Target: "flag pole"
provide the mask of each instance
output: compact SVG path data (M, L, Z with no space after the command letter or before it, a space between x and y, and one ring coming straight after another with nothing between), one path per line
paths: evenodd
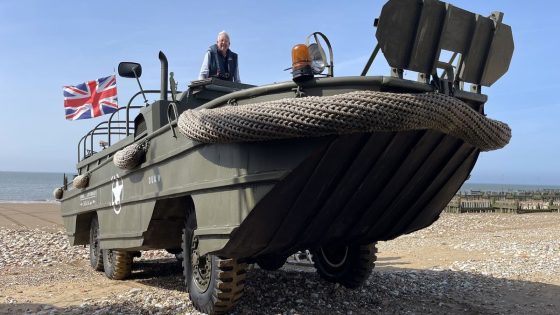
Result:
M118 98L117 99L117 118L119 122L121 121L120 118L120 108ZM117 81L117 76L116 71L114 66L113 68L113 74L115 77L115 81ZM119 141L122 140L120 129L119 127L118 138ZM122 123L119 123L119 126L122 126ZM118 85L117 86L118 88Z

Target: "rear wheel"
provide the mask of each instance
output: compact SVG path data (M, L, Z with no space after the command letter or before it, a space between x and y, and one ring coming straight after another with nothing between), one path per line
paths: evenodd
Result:
M123 280L127 278L131 275L133 258L132 254L129 252L121 250L114 250L108 249L103 251L103 261L105 273L108 278L115 280Z
M313 251L313 261L319 275L324 279L330 282L339 283L348 288L356 288L362 285L370 275L376 260L376 251L375 243L367 245L333 246L321 247Z
M199 256L198 245L198 239L193 235L196 228L196 219L193 211L188 217L183 230L182 241L182 247L184 255L182 262L185 281L191 301L196 309L202 312L210 314L220 314L225 313L232 309L241 297L242 297L245 283L247 265L243 263L239 263L236 259L229 259L221 258L215 255L207 254L203 256Z
M97 216L94 216L91 223L90 227L89 242L90 248L89 254L90 264L93 269L97 271L103 271L103 260L101 250L99 244L99 237L98 239L99 231L99 225L98 221Z

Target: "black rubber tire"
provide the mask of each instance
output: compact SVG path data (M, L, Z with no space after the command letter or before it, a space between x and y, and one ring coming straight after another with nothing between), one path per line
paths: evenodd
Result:
M133 257L130 252L119 250L115 250L107 249L103 251L103 256L104 270L106 275L109 279L118 280L123 280L131 276Z
M103 261L102 252L99 246L99 225L98 221L97 216L94 216L91 222L89 238L90 252L89 254L90 264L93 269L97 271L103 271Z
M261 269L269 271L274 271L280 269L286 263L287 257L283 256L273 255L266 255L268 256L263 256L256 259L256 262Z
M202 257L206 259L209 269L207 273L209 276L207 287L202 289L198 286L191 266L192 252L193 233L196 228L196 220L194 212L191 212L186 220L182 236L182 247L185 259L182 260L183 272L186 287L193 305L198 311L209 314L223 314L232 309L243 295L247 270L247 264L243 263L238 263L236 259L227 259L221 258L215 255L208 254Z
M320 276L327 281L340 284L348 288L354 289L359 287L366 281L373 270L377 251L375 243L367 245L360 245L322 247L317 249L312 252L314 264L317 271Z

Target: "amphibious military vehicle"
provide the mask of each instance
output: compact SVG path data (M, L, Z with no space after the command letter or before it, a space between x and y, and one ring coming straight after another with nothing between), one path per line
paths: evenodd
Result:
M332 46L321 32L312 33L306 43L293 47L293 81L258 86L234 83L213 78L192 82L186 92L178 93L164 54L160 52L162 69L160 90L139 91L121 111L126 118L119 122L114 114L85 135L78 144L77 177L56 192L71 245L89 244L91 266L113 279L124 279L131 274L133 257L143 250L166 249L182 258L186 286L195 308L208 313L227 312L242 296L248 264L255 263L268 270L280 268L290 254L309 249L320 277L355 289L368 277L374 265L377 241L389 240L431 225L472 171L480 152L504 147L512 136L508 126L483 115L487 96L481 93L481 86L490 86L507 71L513 51L512 29L502 22L501 12L483 17L435 0L389 0L375 23L378 43L360 76L335 77ZM392 69L389 76L367 76L370 67L380 49ZM120 76L138 79L142 73L139 63L124 62L119 65ZM146 106L132 106L135 97L146 93L160 93L160 99ZM416 80L404 79L403 70L419 73ZM94 153L94 139L103 139L103 149ZM139 107L139 114L132 119L129 110ZM125 138L113 144L115 134L124 134Z

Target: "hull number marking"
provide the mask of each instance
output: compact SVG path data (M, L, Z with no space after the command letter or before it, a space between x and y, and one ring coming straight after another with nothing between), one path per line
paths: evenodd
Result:
M161 182L161 175L158 174L154 175L148 176L148 184L155 184Z

